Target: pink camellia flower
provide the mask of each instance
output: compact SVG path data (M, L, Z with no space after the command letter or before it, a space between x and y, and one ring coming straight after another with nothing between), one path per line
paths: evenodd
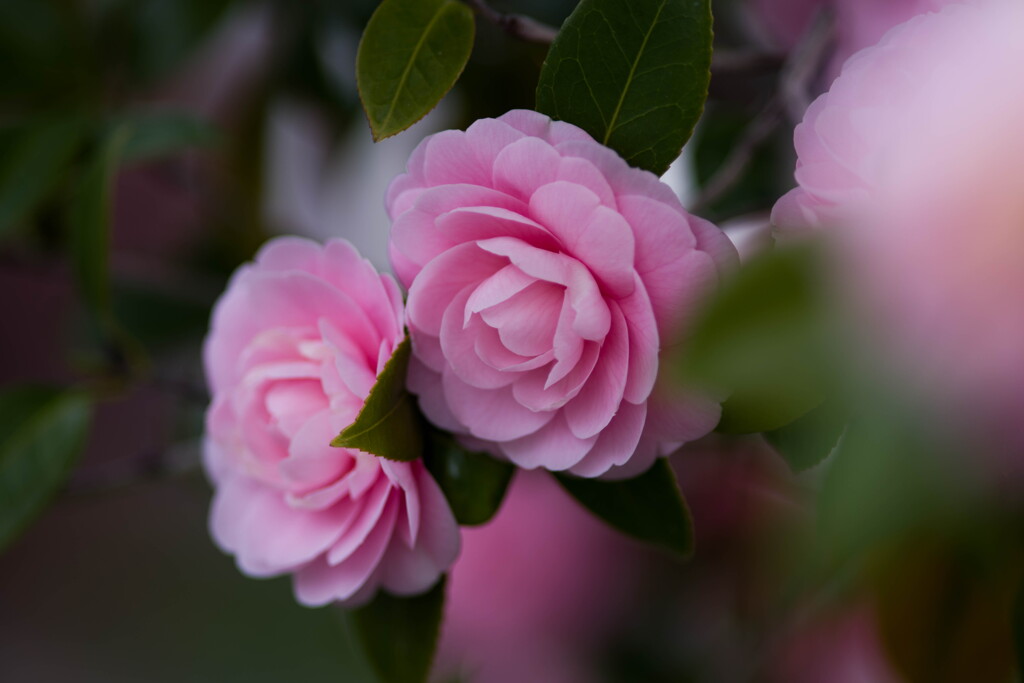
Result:
M961 408L1002 406L1018 416L1024 401L1024 309L1019 300L1024 287L1024 134L1024 83L1017 74L1024 63L1024 4L1011 0L984 0L949 6L938 13L919 16L889 32L878 45L852 57L828 93L814 102L795 134L798 187L779 201L772 216L780 231L791 233L826 227L838 240L849 287L875 319L862 327L878 331L885 345L897 350L897 358L938 395L955 396Z
M354 605L369 599L380 586L397 594L414 594L430 588L454 560L459 548L459 530L441 491L421 462L394 463L357 450L330 447L330 441L355 419L379 373L403 337L403 305L398 287L389 276L379 274L346 241L336 240L322 246L297 238L278 238L263 247L254 264L241 267L216 307L204 351L206 369L213 400L207 416L206 467L216 489L210 520L213 537L225 551L234 554L243 573L259 577L293 573L297 600L309 606L339 601Z
M499 118L479 120L466 131L446 131L425 139L414 151L406 173L393 180L386 200L393 223L389 250L398 278L409 289L408 322L414 350L409 381L424 413L442 428L490 443L519 467L569 470L583 476L599 476L616 467L619 477L639 473L651 465L657 455L710 431L719 419L720 406L705 397L690 396L664 404L650 401L658 371L659 350L676 338L694 304L718 283L721 270L736 260L735 249L716 227L687 213L671 190L650 173L634 169L579 128L530 111L512 111Z

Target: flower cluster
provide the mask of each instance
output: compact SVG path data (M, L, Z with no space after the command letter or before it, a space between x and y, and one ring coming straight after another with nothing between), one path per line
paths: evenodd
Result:
M320 246L293 238L277 238L236 275L216 309L206 348L206 367L214 399L208 415L207 468L217 488L211 522L214 537L248 575L294 574L297 598L305 604L362 603L380 587L401 595L427 590L454 560L458 550L458 528L440 489L420 460L396 463L356 449L330 447L331 440L355 420L378 376L408 329L414 347L407 384L433 425L520 467L568 470L581 477L638 475L682 443L706 435L720 419L715 400L692 393L681 397L657 391L660 350L679 339L693 310L737 261L734 247L716 227L685 212L674 193L653 174L633 168L579 128L532 112L513 111L497 119L480 120L465 131L447 131L424 140L387 194L392 219L391 256L398 278L408 291L407 306L392 278L379 274L344 241Z
M237 274L215 311L205 359L214 401L208 413L207 468L217 490L210 525L217 541L250 576L294 574L297 597L305 604L364 603L380 588L401 595L425 592L448 570L459 552L459 527L445 494L417 452L399 462L331 442L358 420L391 357L408 336L413 354L398 388L410 412L414 399L432 434L521 469L547 469L565 478L629 479L650 471L659 458L712 431L723 416L719 398L665 382L662 353L681 345L693 328L694 313L739 264L735 247L716 226L687 212L671 189L651 173L634 167L579 127L522 109L423 139L386 193L390 259L398 282L378 273L344 241L319 245L289 238L275 240ZM836 268L879 337L928 387L959 396L958 406L1024 406L1024 310L1013 298L1024 289L1024 204L1019 186L1024 172L1024 89L1009 86L1024 60L1024 4L1010 0L923 1L899 5L859 4L862 22L847 22L840 52L921 11L848 60L829 91L813 103L795 132L797 187L775 203L772 219L780 238L831 232L842 256ZM802 26L816 2L788 3Z

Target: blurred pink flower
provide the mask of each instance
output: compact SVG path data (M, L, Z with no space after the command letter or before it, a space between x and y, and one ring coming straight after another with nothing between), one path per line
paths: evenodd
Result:
M601 656L606 640L621 627L631 601L633 586L647 556L642 549L592 516L570 498L547 473L519 471L499 514L485 526L463 529L463 550L451 573L438 666L439 673L461 673L471 683L520 683L526 681L557 681L561 683L590 683L600 678Z
M644 471L658 455L710 431L719 419L719 405L705 397L688 397L669 406L648 406L658 372L658 352L678 334L694 304L716 286L722 269L737 260L733 246L716 227L687 213L671 190L650 173L629 167L620 157L575 126L529 111L512 111L499 118L478 120L466 131L446 131L425 139L413 153L406 172L394 180L386 198L393 225L389 252L400 281L409 288L408 323L415 352L409 383L427 417L442 428L490 442L515 464L599 476L616 467L620 477Z
M876 46L853 56L827 94L816 100L795 132L798 187L777 203L772 220L783 233L829 226L840 240L849 283L874 319L862 327L880 332L927 387L940 387L962 407L987 409L1007 401L1017 415L1024 404L1024 309L1019 299L1024 286L1024 198L1019 182L1024 175L1024 82L1017 76L1024 59L1024 4L1010 0L985 0L949 6L940 13L921 15L894 29Z
M781 48L788 50L796 46L810 25L815 14L819 9L828 4L827 0L749 0L749 5L756 20L765 30L769 38Z
M240 267L214 311L212 327L204 349L207 376L214 400L207 415L206 467L216 489L210 521L213 537L225 551L234 554L243 573L259 577L294 573L296 597L305 605L320 605L335 601L357 604L369 599L380 586L400 595L427 590L457 557L459 530L441 491L421 462L394 463L356 450L333 448L328 443L356 417L377 375L403 337L403 305L398 287L389 276L379 274L347 242L336 240L324 246L296 238L277 238L263 248L253 264Z
M790 635L785 641L775 666L775 680L787 683L820 683L825 680L831 683L899 683L901 679L886 658L871 611L861 607L820 615Z
M788 50L796 46L810 25L816 13L824 9L834 10L834 52L826 75L829 82L837 76L843 63L853 54L878 42L889 29L922 13L938 11L943 7L959 0L751 0L755 16L766 28L771 38L783 48Z

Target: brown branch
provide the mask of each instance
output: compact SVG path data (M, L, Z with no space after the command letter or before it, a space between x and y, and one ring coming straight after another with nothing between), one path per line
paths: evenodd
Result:
M702 188L700 193L691 205L690 210L697 213L707 209L725 195L740 181L750 165L757 150L775 131L783 121L783 109L777 98L772 98L747 127L735 144L729 154Z
M785 103L786 111L791 121L795 124L800 122L814 98L813 86L821 71L825 57L829 54L833 43L835 22L831 10L824 9L818 12L812 25L792 52L780 72L779 93Z
M500 12L491 7L483 0L464 0L481 17L493 24L512 37L522 41L527 42L550 45L558 35L558 29L552 27L526 16Z
M64 487L63 495L74 498L107 494L147 482L161 481L188 476L201 470L200 445L198 441L187 441L167 447L139 453L135 455L84 466L77 469Z
M834 18L829 10L821 10L810 28L782 65L778 91L746 128L732 150L705 185L691 207L694 212L705 210L720 199L740 181L749 167L757 150L782 124L786 114L793 124L800 122L813 99L813 85L821 70L825 57L829 54L834 35ZM732 65L727 61L725 65L734 67L742 63L736 60Z

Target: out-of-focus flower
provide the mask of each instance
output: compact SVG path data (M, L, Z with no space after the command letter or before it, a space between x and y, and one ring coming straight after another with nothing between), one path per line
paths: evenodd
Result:
M814 102L795 134L798 187L776 205L772 220L783 232L824 227L835 228L851 286L874 319L864 328L878 331L915 375L968 411L1003 405L1017 415L1024 402L1024 310L1019 299L1024 287L1024 197L1019 186L1024 173L1024 140L1019 126L1024 117L1024 87L1016 74L1024 60L1024 5L1006 0L983 0L975 3L951 5L939 13L918 16L887 34L878 45L853 56L829 92Z
M695 303L715 287L722 271L737 259L732 245L715 226L689 215L669 188L650 173L629 167L620 157L576 127L530 111L513 111L499 118L479 120L466 131L448 131L426 138L411 156L407 172L392 182L387 200L393 223L390 247L392 261L401 282L409 288L408 321L415 354L410 371L410 385L427 417L442 428L489 442L519 467L569 470L583 476L639 474L658 456L714 428L720 407L707 397L687 396L666 405L650 401L658 372L659 350L678 335Z
M816 12L826 5L826 0L750 0L749 4L754 18L765 29L763 33L781 48L788 50L796 46L809 27Z
M835 683L897 683L901 680L885 657L871 612L865 607L820 616L786 638L776 663L773 680L788 683L819 683L826 680Z
M296 238L279 238L266 245L253 264L241 267L214 310L212 328L205 346L205 364L213 401L207 417L206 467L216 489L210 520L213 538L227 552L234 554L241 570L252 577L294 573L296 595L303 604L318 605L340 600L352 605L368 600L380 586L400 595L427 590L457 557L459 530L440 489L420 462L395 463L355 450L329 447L330 441L355 419L379 373L403 337L403 305L398 287L389 276L379 274L349 243L338 240L323 246Z
M637 578L647 558L639 547L597 520L572 500L547 473L519 471L500 512L487 526L464 529L464 550L451 571L438 669L443 672L459 672L471 683L518 683L524 681L558 681L562 683L589 683L600 678L605 642L622 627Z
M771 38L783 48L788 50L796 46L811 24L816 13L823 10L834 11L834 50L827 76L830 81L838 75L841 66L851 55L878 42L888 30L920 14L937 11L947 5L960 0L751 0L754 16L763 24Z

